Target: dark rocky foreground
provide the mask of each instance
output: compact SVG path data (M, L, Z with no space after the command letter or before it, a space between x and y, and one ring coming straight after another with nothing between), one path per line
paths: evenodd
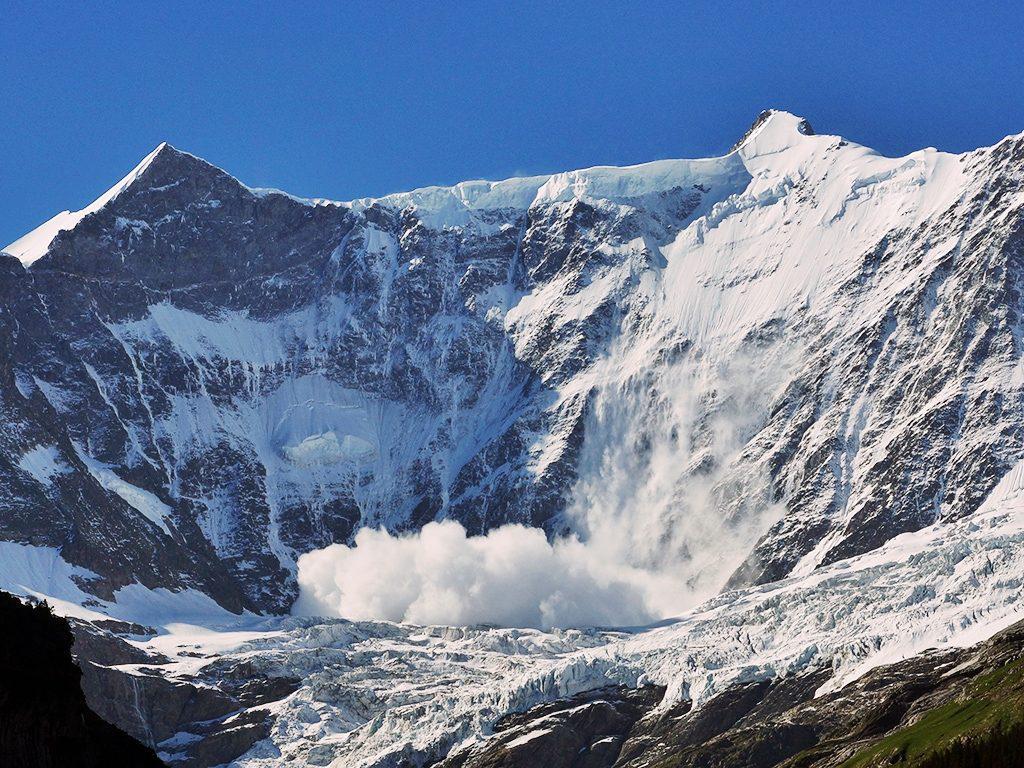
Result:
M196 678L168 679L160 667L168 660L158 654L149 654L126 642L121 635L140 636L150 634L151 628L111 621L102 627L89 622L70 619L77 660L82 670L82 688L91 707L106 720L117 724L134 738L161 751L162 756L182 768L226 764L243 754L255 743L269 734L271 718L260 706L284 698L298 687L299 681L288 677L266 677L245 664L210 658L206 672L216 680L216 688ZM114 665L135 664L131 674L126 674Z
M480 749L460 752L441 762L440 768L527 768L538 764L555 768L602 768L614 764L624 740L644 714L656 706L664 692L663 687L647 686L638 689L612 688L593 691L560 701L535 707L527 712L508 716L497 724L495 737Z
M969 649L928 652L893 665L877 668L841 690L815 698L815 691L830 680L830 670L819 670L785 678L733 686L694 711L686 701L665 709L656 708L662 691L651 686L635 690L607 689L529 710L505 719L485 744L452 756L438 764L442 768L525 768L530 765L557 768L859 768L896 765L929 768L971 766L1002 768L1024 765L1024 623L1020 623L984 643Z
M1023 621L972 648L926 652L895 664L876 668L840 690L814 697L831 680L831 668L817 667L795 675L734 685L693 710L688 700L662 708L664 688L651 685L597 689L505 716L495 724L492 737L471 747L455 750L437 761L398 757L394 768L688 768L873 768L892 765L938 768L969 766L1004 768L1021 765L1020 748L1024 727L1024 625ZM118 632L138 633L143 628L75 622L76 647L84 673L83 686L90 706L140 740L174 756L174 764L196 768L230 763L267 735L272 723L261 707L291 695L300 681L263 675L238 660L210 658L197 678L170 680L160 674L161 657L146 654L118 637ZM88 711L86 722L96 724L104 738L123 741L143 754L138 765L158 764L147 750ZM66 632L65 625L42 609L18 605L18 611ZM19 722L35 724L33 745L45 742L39 735L50 715L34 715ZM81 707L77 668L71 667L73 682L52 683L49 691L70 684ZM105 765L98 763L38 762L42 765ZM117 668L116 664L133 663L131 675ZM36 695L42 690L36 675L31 684ZM4 745L12 738L9 727L3 733ZM198 735L178 744L182 733ZM87 760L95 753L81 748Z
M163 766L153 751L99 717L87 706L80 684L81 672L71 659L73 637L65 621L53 615L46 605L28 605L5 592L0 592L0 764L8 768L105 768L109 766Z

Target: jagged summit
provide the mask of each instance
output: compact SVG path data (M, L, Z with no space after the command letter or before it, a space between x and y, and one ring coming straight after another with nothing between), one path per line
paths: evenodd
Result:
M436 223L465 224L476 212L505 209L524 210L535 204L563 201L579 197L588 197L615 201L640 197L674 188L707 185L712 178L736 173L740 159L733 154L755 134L773 133L777 137L814 134L806 120L781 110L765 110L729 154L722 158L662 160L628 166L598 166L545 175L511 178L499 181L469 180L450 186L430 186L373 198L358 198L344 203L323 199L298 198L276 189L245 188L256 196L282 195L309 205L343 205L361 210L378 203L398 208L415 207L421 216ZM185 177L195 177L198 188L214 174L232 178L227 172L192 154L178 149L167 142L162 142L122 179L85 208L77 211L64 210L3 249L28 266L44 255L60 232L74 228L88 215L96 212L140 183L150 184L147 189L161 190Z
M153 182L157 185L170 183L184 177L213 170L224 173L200 158L177 149L166 142L161 142L156 148L142 159L126 176L83 209L75 211L64 210L3 249L7 253L14 256L27 266L35 262L46 253L54 239L60 232L72 229L87 216L98 211L139 183Z
M129 176L133 181L164 176L177 176L195 174L208 174L212 172L228 175L227 172L198 156L175 147L167 142L161 142L153 151L142 160Z

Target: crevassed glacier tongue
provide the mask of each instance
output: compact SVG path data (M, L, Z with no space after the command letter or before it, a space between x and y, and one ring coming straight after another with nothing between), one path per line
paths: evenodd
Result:
M237 761L243 766L269 766L282 759L341 766L386 766L398 755L436 759L455 744L485 738L499 716L537 703L612 684L658 683L669 687L663 706L685 697L699 705L734 682L766 679L811 668L831 669L833 675L822 691L836 689L875 666L909 657L927 648L971 645L1024 616L1020 574L1024 572L1024 468L1023 464L1008 475L974 518L902 535L872 553L823 568L810 575L717 596L660 627L637 632L430 627L384 623L285 619L250 634L204 634L182 627L140 645L173 657L171 670L210 676L215 665L202 670L192 651L208 647L226 660L242 659L253 669L301 678L299 691L273 707L272 734Z

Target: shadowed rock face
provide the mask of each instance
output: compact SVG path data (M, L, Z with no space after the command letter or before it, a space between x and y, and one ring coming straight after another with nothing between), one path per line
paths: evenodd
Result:
M297 555L350 537L362 525L412 530L440 517L460 520L474 534L511 521L542 526L552 534L589 527L590 500L618 467L625 479L609 494L624 511L644 558L698 563L687 576L702 577L701 550L728 540L733 585L769 581L871 549L900 533L971 514L1001 477L1024 455L1020 329L1024 138L958 157L926 152L889 160L835 137L813 135L798 118L770 112L726 158L585 171L489 186L482 182L346 204L316 204L249 188L200 159L163 145L115 197L58 235L31 266L0 256L0 485L0 539L60 549L62 557L95 573L82 587L105 598L129 583L201 590L232 610L286 611L294 599ZM661 490L635 511L628 505L650 486Z
M81 672L71 659L72 636L65 621L54 616L46 606L31 606L4 592L0 592L0 752L0 761L6 766L32 766L36 768L100 768L113 765L136 766L162 766L154 752L103 720L88 708L80 686Z
M615 764L624 740L636 722L658 702L665 690L652 685L637 689L602 689L534 708L524 713L508 716L494 727L497 735L479 747L454 754L438 764L438 768L526 768L542 765L552 768L610 768Z
M213 658L206 659L204 681L190 676L171 678L162 667L170 661L162 655L144 651L126 641L125 637L152 634L148 628L109 621L106 628L87 621L70 619L76 659L81 668L81 688L90 707L107 722L114 723L140 742L158 751L160 757L183 768L228 764L268 734L272 719L261 707L286 697L297 688L299 681L289 677L269 676L242 663L229 663ZM117 667L123 664L135 665L129 673Z

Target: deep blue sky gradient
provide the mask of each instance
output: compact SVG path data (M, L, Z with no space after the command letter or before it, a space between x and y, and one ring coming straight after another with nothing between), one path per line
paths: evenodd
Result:
M723 153L764 107L782 107L807 117L819 132L839 133L893 155L928 146L960 152L1024 130L1024 4L1016 3L553 3L515 2L431 3L81 3L0 2L0 247L60 210L81 208L111 185L162 140L206 158L254 186L275 186L296 194L344 199L455 181Z

